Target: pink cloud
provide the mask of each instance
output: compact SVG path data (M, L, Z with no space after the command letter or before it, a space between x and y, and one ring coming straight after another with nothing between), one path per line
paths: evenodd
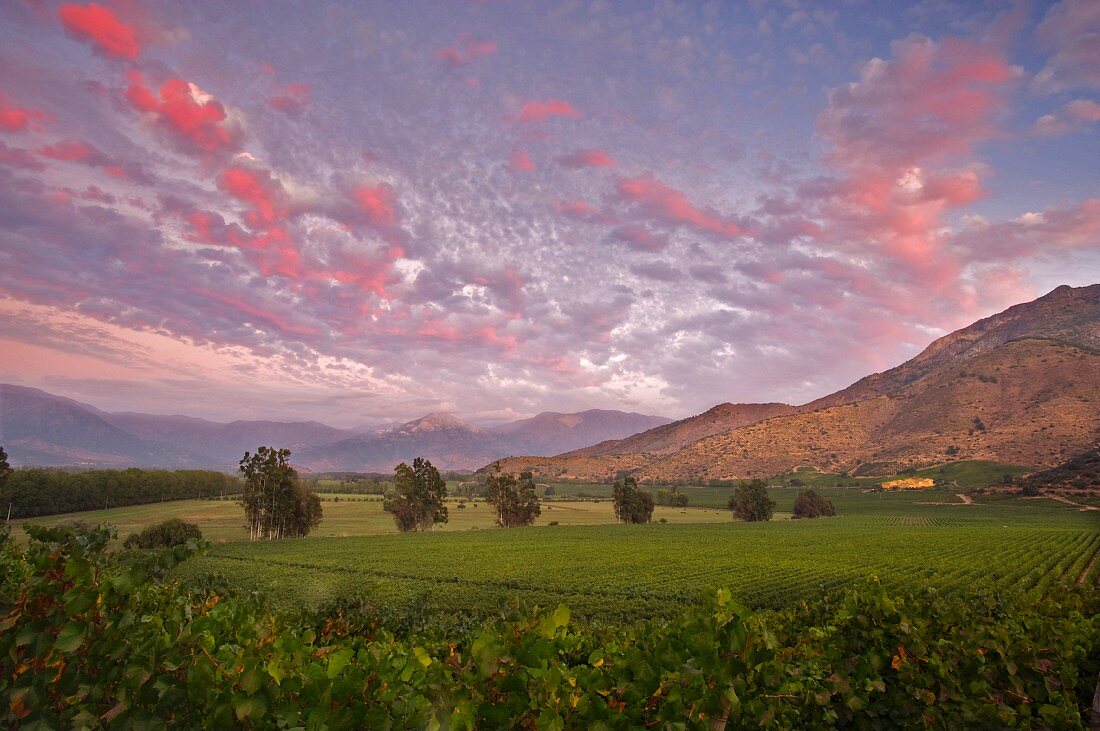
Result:
M612 167L616 165L616 161L607 153L601 149L580 149L559 159L560 164L567 168L578 169L589 167Z
M382 185L378 186L361 186L355 189L353 195L371 225L384 230L393 230L399 225L399 218L396 209L396 198L392 189L387 186Z
M65 140L52 145L44 146L38 150L39 154L52 159L68 161L79 160L85 160L93 156L98 151L86 142L79 140Z
M698 208L691 203L683 192L669 186L655 179L650 172L640 176L620 180L617 185L618 196L623 200L635 204L640 211L651 219L669 225L687 225L697 229L724 237L739 237L747 235L744 227L738 223L722 216L716 212Z
M633 225L626 225L614 230L611 234L613 239L626 243L633 248L644 251L655 252L662 250L668 246L668 237L657 235L644 227Z
M858 256L884 257L895 279L919 282L929 291L956 290L963 264L946 246L944 213L984 198L980 166L966 163L980 143L1003 136L997 119L1007 110L1007 93L1019 80L1000 49L953 37L937 42L915 35L893 43L891 60L873 59L862 66L859 80L830 91L828 108L817 119L817 129L832 146L825 157L843 176L816 186L823 199L821 230L812 234L819 244L828 244Z
M950 245L957 255L971 261L992 262L1004 262L1058 249L1075 249L1096 248L1100 239L1100 198L1093 198L1069 207L1051 207L1039 212L1026 213L1012 220L992 223L981 220L972 220L966 228L951 238Z
M894 58L888 61L875 58L863 65L859 80L833 90L829 96L829 105L817 120L818 131L834 145L830 157L838 166L851 170L863 168L899 170L916 164L969 153L977 143L1000 135L996 119L1005 106L1004 94L1016 80L1014 72L1000 51L962 39L946 39L939 43L916 35L892 43Z
M14 104L0 90L0 131L11 133L16 133L38 128L38 123L46 119L48 115L39 109L21 107Z
M1078 99L1068 103L1052 114L1043 115L1035 124L1034 131L1042 136L1055 136L1070 133L1087 125L1100 121L1100 103L1086 99Z
M76 39L89 42L98 51L111 58L133 61L137 60L141 53L141 48L134 28L120 21L112 10L94 3L84 6L66 3L59 8L58 15L66 30Z
M524 150L514 149L510 154L507 169L512 173L530 171L536 169L536 166Z
M272 108L292 116L299 116L308 105L310 100L310 84L297 83L285 85L283 93L270 99L269 104Z
M254 228L266 227L286 217L287 213L285 206L280 202L283 197L282 186L265 171L256 171L238 166L231 166L223 171L218 180L219 188L240 200L251 204L252 208L246 216L246 221Z
M555 208L558 213L570 219L590 223L613 225L619 220L609 212L601 210L586 202L574 200L559 200L556 204Z
M0 141L0 164L6 167L33 170L41 172L47 168L34 155L27 151L22 149L9 147Z
M519 122L537 122L556 117L577 119L582 115L568 102L556 99L549 99L545 101L528 101L522 107L518 117Z
M455 45L438 50L435 55L449 68L457 68L480 58L496 53L498 49L494 43L477 38L468 34L464 34Z
M240 131L230 122L223 104L185 80L177 77L170 78L161 85L157 93L145 85L142 75L135 70L127 73L128 84L126 98L134 108L150 115L158 125L166 129L181 146L189 152L212 153L237 149L240 141Z

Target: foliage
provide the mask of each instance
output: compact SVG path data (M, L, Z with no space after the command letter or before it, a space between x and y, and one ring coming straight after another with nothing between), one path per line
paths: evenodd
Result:
M139 505L174 500L214 497L239 492L237 480L219 472L194 470L165 471L131 468L124 470L96 470L73 473L59 470L35 469L19 469L11 472L6 487L1 484L4 515L10 502L13 518L24 518L132 505Z
M402 532L432 530L436 524L448 522L448 510L444 502L447 496L446 483L431 462L421 457L416 457L411 468L405 462L395 466L394 485L396 494L386 499L383 509L392 514L398 529Z
M688 496L680 492L676 487L670 489L662 488L657 491L655 501L657 505L675 507L686 507L689 503Z
M1036 602L990 594L977 601L961 601L926 589L913 594L890 593L877 583L792 612L754 615L718 589L677 618L601 628L577 624L567 606L541 611L512 606L482 624L443 623L402 615L416 631L394 636L386 609L345 602L320 617L273 615L257 598L209 586L189 590L163 580L164 572L198 549L198 542L137 557L105 552L111 532L103 529L87 534L32 528L13 602L0 608L0 725L5 727L358 728L827 728L1079 728L1100 662L1100 627L1095 594L1066 590Z
M166 548L187 543L192 540L198 540L202 538L201 531L197 525L177 518L173 518L146 528L140 532L129 536L123 544L125 548L138 548L143 549Z
M741 482L729 500L728 507L733 513L735 517L748 522L770 521L772 517L776 503L768 496L766 480L755 479L748 482Z
M798 494L794 500L793 513L793 518L812 518L837 515L835 509L831 501L812 490L807 490Z
M513 474L500 472L499 469L487 478L487 501L496 508L498 525L502 527L514 527L531 525L537 517L541 515L541 509L535 486L533 475L530 471L521 473L518 478Z
M241 500L251 540L303 537L319 524L323 514L320 499L301 484L289 462L290 450L259 446L255 454L246 452L240 463L240 470L246 481Z
M636 524L647 523L651 522L654 505L653 497L647 492L640 488L634 478L629 475L613 483L612 494L616 518L622 522Z

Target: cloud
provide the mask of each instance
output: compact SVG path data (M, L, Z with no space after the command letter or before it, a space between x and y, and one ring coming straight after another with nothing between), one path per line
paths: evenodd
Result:
M298 116L302 114L310 101L310 84L294 83L284 86L282 93L270 99L268 103L272 108L292 116Z
M40 128L40 123L49 117L40 109L20 107L11 102L1 90L0 92L0 131L11 133L17 133Z
M1040 212L1028 212L1011 220L994 222L978 219L950 238L950 245L957 255L973 262L1006 262L1060 250L1096 248L1100 239L1100 198L1092 198L1075 205L1050 207Z
M525 150L513 149L510 154L507 167L508 171L514 173L531 171L537 168Z
M618 222L617 217L611 212L599 209L587 202L575 200L559 200L555 205L556 212L567 218L587 223L612 225Z
M120 21L112 10L94 3L84 6L69 4L64 4L59 8L58 15L67 32L77 40L89 42L96 51L110 58L132 61L136 61L141 54L141 48L134 28Z
M156 126L167 131L180 149L191 154L208 154L228 152L239 149L242 133L239 127L230 119L223 104L191 83L175 76L163 82L156 93L147 86L140 72L132 69L127 75L128 84L125 97L134 108L148 115Z
M971 152L975 144L1000 135L996 117L1005 107L1004 95L1016 79L1016 73L999 50L963 39L949 38L938 43L917 34L892 43L893 59L872 59L863 65L859 80L831 90L827 109L817 119L817 130L834 145L829 157L837 166L847 169L896 170Z
M668 237L655 234L645 227L630 224L615 229L610 235L613 240L625 243L636 250L655 252L665 249L668 245Z
M1050 93L1079 88L1100 89L1100 23L1100 4L1092 0L1064 0L1050 8L1035 32L1041 44L1054 51L1032 82L1041 91Z
M496 53L498 49L494 43L480 39L469 34L465 34L452 46L443 48L436 51L436 56L449 68L458 68L478 59Z
M152 178L139 163L119 159L107 154L86 141L77 139L68 139L40 147L37 152L40 156L57 161L77 163L93 168L100 168L114 179L145 183L152 183Z
M639 176L620 180L617 184L617 193L621 200L634 204L637 210L651 220L671 226L687 225L700 231L726 238L735 238L747 235L745 226L737 221L725 217L714 211L700 208L692 204L683 192L656 180L650 172Z
M1052 114L1044 115L1037 120L1033 128L1036 133L1043 136L1058 136L1073 132L1092 123L1100 121L1100 103L1087 99L1078 99L1068 103Z
M39 161L33 154L23 149L9 147L0 141L0 165L13 168L19 168L41 172L45 170L46 166Z
M519 122L537 122L556 117L574 119L580 118L580 113L569 102L556 99L550 99L543 101L528 101L522 107L518 116Z
M616 161L607 153L601 149L580 149L568 155L559 158L559 163L563 166L574 170L589 167L612 167L616 165Z

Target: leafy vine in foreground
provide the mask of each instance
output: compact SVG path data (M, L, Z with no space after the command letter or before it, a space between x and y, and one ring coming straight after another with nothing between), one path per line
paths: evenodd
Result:
M674 621L654 620L616 629L576 626L564 605L553 611L515 611L454 635L442 630L397 639L376 617L336 612L320 622L274 614L257 598L209 586L195 591L164 581L165 572L205 546L199 541L155 552L107 552L114 531L29 528L30 544L22 550L0 541L0 725L22 729L76 727L131 728L162 724L210 728L667 728L852 727L1079 728L1100 664L1100 632L1095 593L1073 590L1023 605L996 594L966 602L929 591L895 596L878 584L790 612L752 615L721 589Z

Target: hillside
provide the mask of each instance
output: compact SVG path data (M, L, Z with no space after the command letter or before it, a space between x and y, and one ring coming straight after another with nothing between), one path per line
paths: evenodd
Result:
M495 427L493 431L507 442L512 453L529 454L554 454L576 449L596 443L611 444L622 440L616 438L645 432L669 424L670 419L636 413L595 409L572 414L545 412L533 417Z
M721 419L709 412L625 440L544 459L518 458L505 462L505 469L530 469L547 477L605 480L626 469L645 479L677 481L737 478L778 474L806 464L822 470L879 474L958 459L988 459L1037 467L1052 466L1096 443L1100 428L1100 285L1079 288L1060 287L1033 302L1021 304L935 341L918 356L891 370L866 377L846 389L800 407L773 406L779 413L761 415L754 421L720 429ZM697 430L703 436L683 446L660 438L673 430L685 435Z
M1100 490L1100 445L1080 454L1079 454L1052 468L1033 473L1018 481L1017 485L1024 488L1028 487L1079 490Z

